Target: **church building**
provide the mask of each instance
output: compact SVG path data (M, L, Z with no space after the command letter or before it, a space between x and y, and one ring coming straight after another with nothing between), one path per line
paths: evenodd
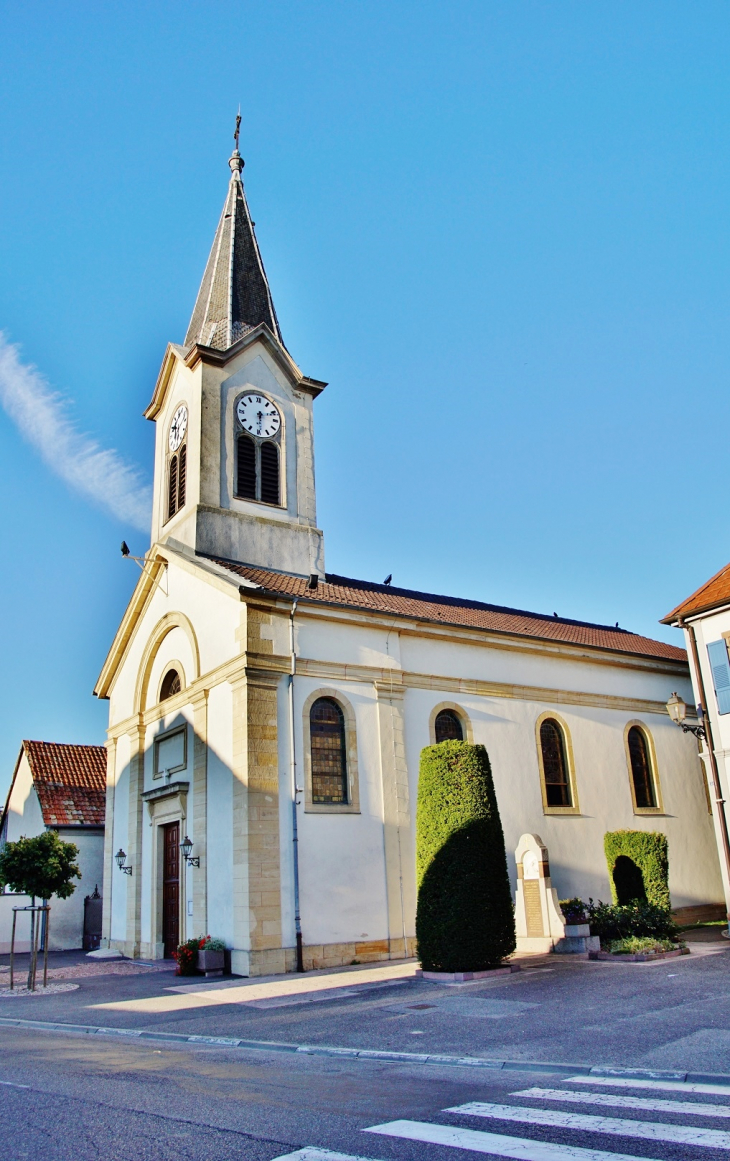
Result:
M314 414L327 384L303 374L284 344L242 184L243 162L236 143L225 202L184 343L168 345L145 417L156 424L151 548L94 692L109 703L103 942L133 957L166 958L183 939L208 933L226 940L234 974L255 976L307 968L408 956L415 953L415 817L420 749L451 737L483 743L489 752L513 879L515 847L523 832L538 834L549 851L553 884L561 897L610 898L602 838L608 829L662 830L669 837L671 898L676 909L719 902L723 897L707 789L695 739L675 728L664 707L674 691L693 701L685 651L625 630L356 580L326 572L324 538L316 517Z

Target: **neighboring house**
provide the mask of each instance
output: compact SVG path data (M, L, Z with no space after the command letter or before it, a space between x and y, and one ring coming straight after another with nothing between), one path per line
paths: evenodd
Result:
M730 914L730 841L728 834L727 802L730 794L730 658L728 651L730 640L730 565L729 563L662 619L663 623L683 629L688 650L693 688L693 701L701 708L707 740L701 747L713 810L714 826L722 873L727 913Z
M75 843L79 850L78 863L81 874L73 894L67 900L51 899L49 950L80 949L83 943L84 897L102 889L106 785L106 748L102 746L62 744L25 740L22 744L0 825L0 844L40 834L45 830L56 830L62 840ZM9 949L12 906L30 902L24 897L5 895L0 898L0 951ZM18 919L18 936L21 944L27 943L28 917Z
M327 575L315 501L313 404L327 384L304 376L284 345L243 190L240 154L235 150L228 193L185 343L168 347L146 416L156 422L152 547L95 689L109 701L109 767L104 886L104 941L132 956L169 956L179 939L209 933L227 940L235 974L253 975L294 969L300 915L304 966L403 956L414 951L416 894L414 841L420 750L451 737L485 744L491 760L513 878L515 848L523 832L537 832L549 849L552 879L561 896L610 897L603 833L620 828L664 831L669 839L673 906L694 907L721 901L722 889L697 744L674 727L664 707L674 688L692 697L685 650L617 628ZM436 527L433 542L448 553L449 532Z

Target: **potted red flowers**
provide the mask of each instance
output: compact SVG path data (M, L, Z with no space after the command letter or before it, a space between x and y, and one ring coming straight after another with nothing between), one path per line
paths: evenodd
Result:
M187 976L203 973L207 976L219 976L223 974L224 966L225 941L209 936L191 938L179 945L174 955L178 965L177 974Z

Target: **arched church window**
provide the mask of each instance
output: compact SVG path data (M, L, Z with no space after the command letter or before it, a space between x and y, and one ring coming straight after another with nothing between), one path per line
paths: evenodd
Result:
M569 807L573 806L566 751L565 736L559 723L555 719L547 718L540 725L540 743L542 755L542 769L544 781L545 800L547 807Z
M629 730L627 739L630 761L635 805L637 809L655 809L657 805L655 785L647 737L642 729L637 726L632 726Z
M168 521L173 516L184 506L186 497L187 452L186 440L188 423L188 414L186 405L182 404L177 407L171 422L168 438L169 458L168 463L167 512Z
M281 417L275 405L265 396L250 392L238 399L235 407L236 437L235 497L277 506L281 504L280 458L281 454Z
M449 740L464 741L464 733L462 723L456 712L450 709L444 709L437 714L434 725L436 744Z
M160 691L160 701L163 701L181 692L182 687L180 675L176 669L169 669L165 675L161 684Z
M311 764L312 782L312 803L347 804L347 779L345 721L342 709L333 698L321 697L314 702L310 711Z

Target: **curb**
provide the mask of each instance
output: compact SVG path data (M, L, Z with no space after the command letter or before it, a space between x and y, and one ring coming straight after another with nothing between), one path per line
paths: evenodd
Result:
M308 1045L200 1035L189 1035L133 1029L82 1025L59 1022L46 1022L2 1017L0 1027L13 1027L47 1032L51 1031L158 1041L229 1047L253 1050L411 1064L431 1064L443 1066L479 1068L494 1071L518 1071L601 1077L620 1077L651 1080L669 1080L682 1083L730 1084L730 1074L697 1073L674 1070L631 1068L550 1062L510 1060L491 1060L486 1058L400 1052L327 1046Z

